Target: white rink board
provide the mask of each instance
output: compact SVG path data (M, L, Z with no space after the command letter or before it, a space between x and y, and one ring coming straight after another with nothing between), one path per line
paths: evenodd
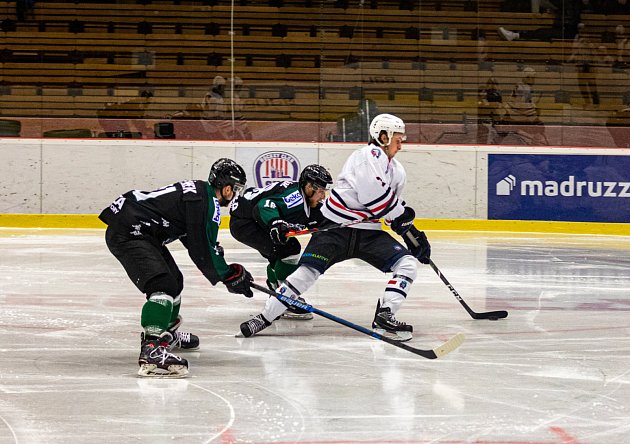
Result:
M335 179L347 157L363 144L335 143L249 142L152 140L18 139L0 139L0 213L53 214L97 214L117 196L131 189L150 190L182 179L206 179L211 164L221 157L228 157L242 163L250 179L252 174L252 160L263 150L288 152L299 158L302 167L315 161L329 168ZM487 219L487 154L492 153L505 153L630 155L630 150L580 148L532 147L455 146L406 144L397 157L405 166L408 177L404 198L424 218Z

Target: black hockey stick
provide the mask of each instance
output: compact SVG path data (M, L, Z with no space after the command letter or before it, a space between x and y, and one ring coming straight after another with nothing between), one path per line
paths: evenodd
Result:
M503 310L484 312L479 313L474 311L470 307L463 299L446 278L431 259L429 259L429 264L434 271L455 297L461 304L469 314L471 317L477 320L482 319L496 320L508 317L508 311Z
M442 273L434 262L429 258L429 264L438 276L473 319L477 320L482 319L496 320L508 317L508 312L504 310L485 312L478 313L471 309ZM419 246L417 240L413 237L409 231L405 235L408 240L415 246Z
M367 335L428 359L434 359L444 356L459 347L463 342L465 338L463 334L459 333L441 345L431 350L425 350L416 348L409 346L402 342L393 340L373 331L318 309L310 305L277 293L255 283L250 283L252 287L271 296L274 296L286 305L290 305L305 311L317 314L328 319Z
M363 220L356 220L338 224L330 225L323 228L316 228L300 230L290 231L286 234L286 238L309 234L316 232L323 232L341 228L349 227L357 224L364 223L376 223L381 221L378 219L365 219Z

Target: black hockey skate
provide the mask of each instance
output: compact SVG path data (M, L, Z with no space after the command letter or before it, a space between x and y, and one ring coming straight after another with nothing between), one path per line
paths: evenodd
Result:
M266 328L272 324L264 318L262 314L260 314L249 320L245 322L240 325L240 329L242 336L246 337L250 337L258 333Z
M412 337L413 327L397 320L391 312L391 309L387 307L381 308L379 299L372 325L373 330L378 333L393 340L401 341L402 342L410 340Z
M178 317L174 324L168 328L168 332L172 335L173 339L170 343L169 350L178 349L187 351L191 351L198 350L200 341L198 336L193 334L189 332L185 332L179 331L179 327L180 327L183 321L181 316Z
M140 367L138 371L138 375L144 377L152 377L175 378L185 377L188 373L188 364L187 360L168 352L168 349L173 338L170 333L166 332L160 337L145 337L143 332L141 336L141 350L138 362Z

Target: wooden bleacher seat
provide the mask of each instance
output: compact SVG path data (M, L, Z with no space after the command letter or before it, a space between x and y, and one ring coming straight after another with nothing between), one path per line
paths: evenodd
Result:
M497 2L478 4L478 12L471 13L463 0L424 3L421 16L400 8L400 2L377 2L378 7L357 8L358 2L349 2L349 8L306 7L286 0L281 7L269 6L269 2L252 1L234 17L237 36L233 64L248 89L243 112L246 118L336 120L339 115L356 110L354 95L365 95L406 116L437 121L460 121L462 114L475 115L477 91L489 75L496 77L505 96L520 78L523 64L534 66L538 73L535 89L540 92L541 115L556 122L573 116L577 120L599 117L592 113L566 107L583 105L574 67L565 63L571 48L571 41L537 42L501 42L496 36L496 28L501 25L521 30L550 25L553 17L498 12ZM224 0L208 3L156 1L145 4L96 2L84 3L51 2L37 3L35 20L16 23L16 31L2 32L2 79L0 105L4 115L115 116L123 118L164 117L200 100L215 75L231 76L230 4ZM608 113L620 106L626 89L623 73L612 73L602 66L595 75L602 100L601 109ZM493 71L480 71L478 56L479 42L469 38L477 30L486 32L485 49ZM149 107L141 111L128 104L143 88L157 91ZM611 26L594 15L585 17L594 26ZM566 94L570 103L556 103L559 93ZM342 28L353 38L339 35Z

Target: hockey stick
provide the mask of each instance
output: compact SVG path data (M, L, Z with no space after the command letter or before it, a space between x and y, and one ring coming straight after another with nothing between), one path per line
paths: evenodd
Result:
M317 314L334 322L338 323L362 333L428 359L434 359L444 356L459 347L463 342L465 338L463 334L459 333L441 345L431 350L425 350L412 347L405 344L399 341L396 341L363 327L352 323L344 319L328 313L310 305L277 293L255 283L250 283L252 287L271 296L274 296L286 305L290 305L305 311Z
M444 283L459 302L473 319L488 319L495 321L498 319L507 318L507 311L503 310L493 311L487 311L482 313L478 313L468 306L468 305L442 273L435 263L429 258L429 264L433 270ZM405 236L415 247L419 246L418 242L415 237L414 238L408 230L405 234Z
M471 309L470 307L463 299L450 283L431 259L429 259L429 264L438 276L469 314L473 318L477 320L482 319L497 320L501 318L505 318L508 316L508 312L504 310L485 312L478 313ZM419 245L416 239L415 239L408 230L405 234L405 236L414 246L418 247Z
M429 264L434 271L455 297L461 304L469 314L472 318L477 320L482 319L496 320L508 317L508 312L504 310L484 312L479 313L474 311L470 307L463 299L446 278L431 259L429 259Z
M316 232L323 232L332 230L351 226L362 223L375 223L381 221L378 219L365 219L363 220L356 220L344 223L326 226L325 228L316 228L300 230L290 231L286 234L286 238L310 234Z

